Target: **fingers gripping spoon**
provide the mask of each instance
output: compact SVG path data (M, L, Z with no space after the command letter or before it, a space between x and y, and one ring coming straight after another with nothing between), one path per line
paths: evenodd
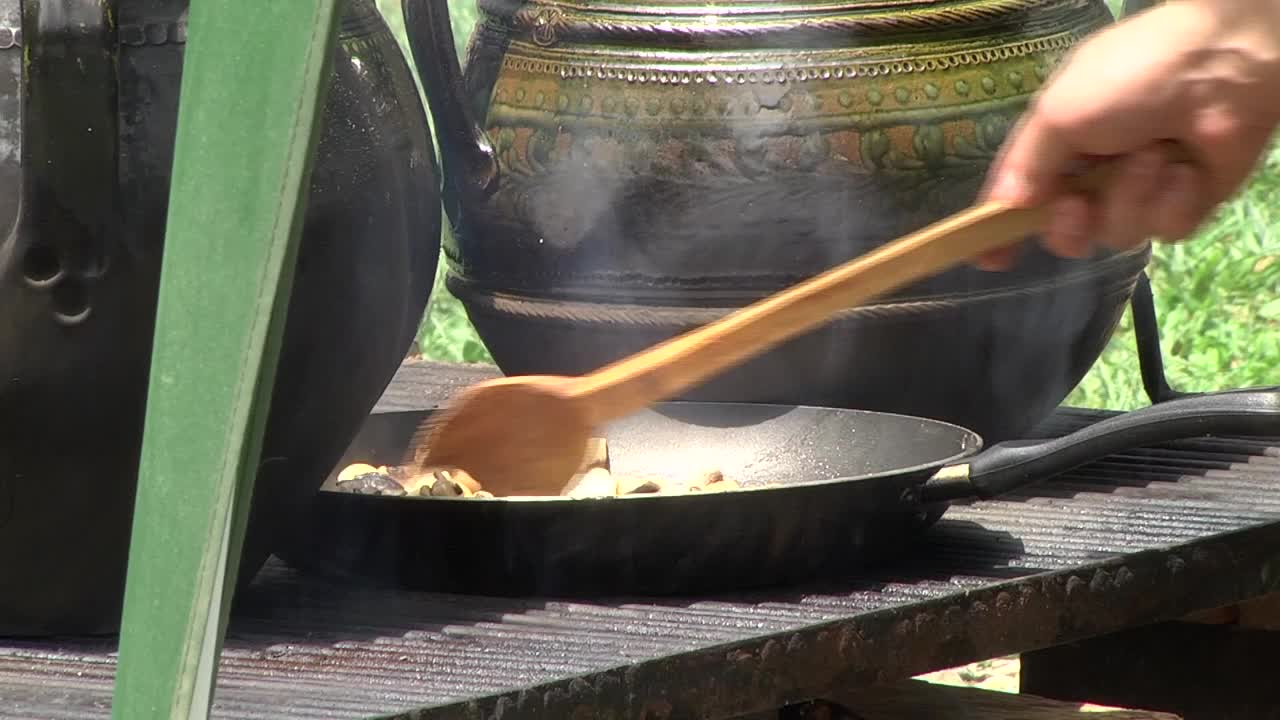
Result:
M774 346L823 324L837 313L991 251L1012 244L1043 227L1047 218L1045 207L1019 208L985 201L710 323L582 376L518 376L480 383L465 389L420 434L415 460L422 467L456 467L465 470L495 496L556 495L581 464L585 447L596 427L682 392ZM1072 191L1089 192L1106 182L1116 163L1105 161L1071 181Z

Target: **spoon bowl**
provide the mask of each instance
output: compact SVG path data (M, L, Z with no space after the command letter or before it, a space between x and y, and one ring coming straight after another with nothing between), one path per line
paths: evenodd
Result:
M426 442L415 450L414 462L420 467L461 468L496 496L556 495L578 468L596 423L575 395L575 378L559 376L522 376L479 383L462 390L438 418L425 428Z

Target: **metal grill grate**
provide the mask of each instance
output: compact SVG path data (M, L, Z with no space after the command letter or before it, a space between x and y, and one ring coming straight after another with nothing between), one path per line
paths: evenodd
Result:
M1274 552L1260 546L1280 539L1280 448L1257 440L1186 441L1120 454L1001 500L955 506L902 565L832 587L758 592L730 597L585 603L399 593L339 586L299 577L276 564L268 567L233 619L220 672L215 718L341 718L439 705L427 717L569 717L567 708L591 702L596 717L664 717L666 712L740 712L795 698L829 680L853 683L909 674L1177 614L1214 602L1229 602L1280 580L1264 577ZM108 717L113 669L112 641L0 642L0 716L45 719ZM1046 425L1044 435L1061 433L1102 417L1099 413L1065 410Z

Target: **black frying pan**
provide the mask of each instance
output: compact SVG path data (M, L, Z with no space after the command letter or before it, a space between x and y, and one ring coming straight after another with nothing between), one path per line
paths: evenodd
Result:
M291 562L331 575L415 589L507 595L685 594L794 582L850 571L887 558L944 513L948 500L992 497L1124 449L1202 435L1280 436L1280 393L1271 390L1229 392L1177 399L1112 418L1059 439L1000 443L980 452L981 440L974 432L947 423L901 415L821 408L709 403L667 403L612 424L606 430L614 472L675 476L712 464L746 487L740 491L586 499L419 498L358 495L324 488L317 495ZM425 412L373 414L341 463L396 463Z

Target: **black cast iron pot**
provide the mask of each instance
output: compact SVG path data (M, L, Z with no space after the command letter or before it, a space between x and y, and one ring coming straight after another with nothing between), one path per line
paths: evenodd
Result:
M0 0L0 379L0 634L109 633L118 629L131 523L186 25L186 0ZM346 447L407 352L430 294L439 250L440 210L434 152L423 107L407 62L371 0L347 0L334 62L276 383L241 569L241 582L254 574ZM201 322L214 308L190 308L190 322Z
M1072 46L1114 20L1103 0L902 0L891 3L728 0L687 0L594 2L483 0L463 73L456 59L445 0L403 0L410 45L432 105L446 178L446 203L455 231L446 248L449 281L500 368L507 374L583 373L713 319L958 210L975 200L991 159L1030 98ZM1057 259L1031 246L1016 271L998 274L963 267L904 289L738 367L678 398L848 407L919 415L971 427L993 443L1020 435L1048 414L1084 376L1106 345L1149 254L1147 248L1080 261Z

